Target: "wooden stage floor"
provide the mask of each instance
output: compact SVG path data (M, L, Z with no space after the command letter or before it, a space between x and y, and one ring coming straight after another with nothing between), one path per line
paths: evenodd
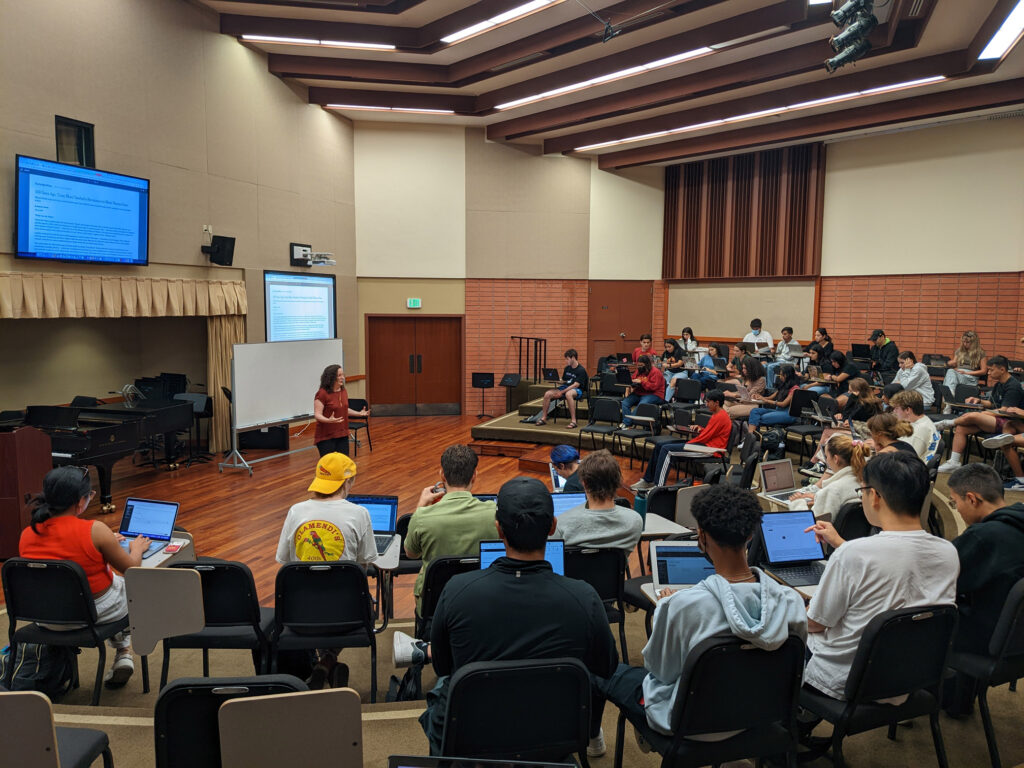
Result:
M146 466L132 466L126 458L114 465L112 491L117 513L101 515L97 499L85 514L116 528L127 496L171 500L181 503L178 522L194 536L197 554L242 561L251 567L262 605L273 605L274 579L278 566L274 558L281 527L290 506L309 497L307 488L312 479L317 458L310 426L301 436L291 438L292 449L307 446L311 449L256 464L252 478L243 470L218 470L216 460L171 472ZM352 489L357 493L399 495L399 515L414 511L421 489L438 481L440 453L451 443L471 443L470 429L479 422L474 416L435 416L427 417L375 417L371 423L374 451L370 451L362 431L362 443L355 458L359 470ZM474 492L495 494L504 482L523 473L548 482L547 471L521 471L517 457L481 455ZM411 618L414 612L412 589L415 576L404 576L395 580L396 618ZM625 487L639 479L642 468L628 469L628 458L618 457L623 469ZM251 459L275 453L271 451L247 450L244 456ZM301 430L294 426L293 435Z

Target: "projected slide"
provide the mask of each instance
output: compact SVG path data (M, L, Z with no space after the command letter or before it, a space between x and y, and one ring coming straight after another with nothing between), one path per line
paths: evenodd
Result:
M266 335L268 342L329 339L336 337L335 316L335 279L333 275L313 275L265 271L265 301Z

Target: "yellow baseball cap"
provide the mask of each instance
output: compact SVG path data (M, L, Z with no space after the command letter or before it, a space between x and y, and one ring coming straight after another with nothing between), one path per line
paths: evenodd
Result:
M345 481L356 476L357 470L355 462L345 454L334 452L322 456L317 464L315 478L307 490L325 494L332 494L340 488Z

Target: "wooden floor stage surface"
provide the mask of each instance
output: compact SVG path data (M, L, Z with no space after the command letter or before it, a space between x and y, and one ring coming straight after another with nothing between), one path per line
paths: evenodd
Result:
M252 568L262 605L273 605L274 579L278 566L274 558L281 527L290 506L309 497L307 490L318 456L312 445L312 427L290 441L293 449L310 445L310 449L256 464L252 478L240 469L219 471L215 460L170 472L146 466L132 466L126 458L114 466L112 490L117 513L101 515L96 500L85 515L117 527L127 496L177 501L181 504L178 520L194 537L197 554L242 561ZM367 445L364 432L355 460L359 470L352 490L357 493L399 495L399 515L414 511L421 489L438 481L440 454L450 443L472 443L471 429L480 422L473 416L432 416L428 417L378 417L371 420L373 451ZM537 477L549 484L547 468L538 462L529 462L537 471L524 470L517 456L485 455L481 455L474 492L494 493L510 478L524 474ZM397 578L395 616L413 617L412 587L414 575ZM639 478L641 467L629 471L626 457L617 457L623 469L625 487ZM244 455L248 460L270 455L273 451L247 450ZM532 451L541 446L535 444L527 447Z

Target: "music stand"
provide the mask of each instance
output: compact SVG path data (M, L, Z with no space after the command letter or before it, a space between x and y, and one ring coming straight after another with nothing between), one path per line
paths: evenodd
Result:
M510 372L505 374L498 385L506 388L506 413L512 412L512 390L517 387L521 380L521 374Z
M475 372L471 374L471 387L481 389L481 413L477 414L477 418L494 418L489 414L485 413L485 389L494 388L494 373L481 373Z

